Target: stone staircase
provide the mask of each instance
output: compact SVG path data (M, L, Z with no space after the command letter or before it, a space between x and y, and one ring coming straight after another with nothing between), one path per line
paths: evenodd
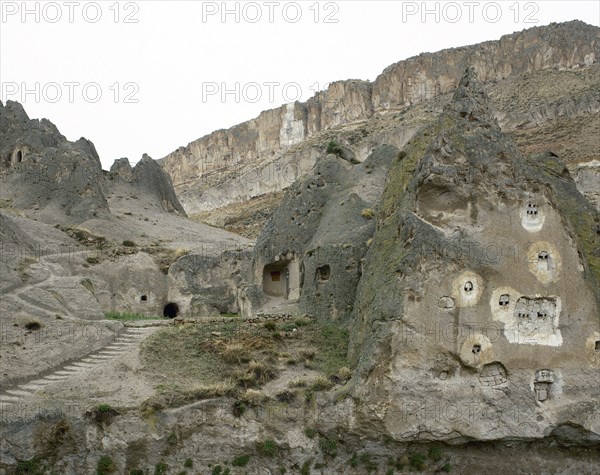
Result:
M108 345L79 359L64 363L59 366L43 372L31 379L12 386L0 387L0 412L9 411L15 405L23 403L25 399L45 390L48 386L65 381L74 376L90 371L98 366L123 354L130 350L161 326L154 325L152 326L130 326Z

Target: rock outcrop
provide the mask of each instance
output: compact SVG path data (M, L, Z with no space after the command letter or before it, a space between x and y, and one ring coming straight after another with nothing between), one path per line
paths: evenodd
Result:
M352 80L332 83L326 91L320 92L306 102L290 104L261 113L257 118L226 130L219 130L178 149L164 158L163 165L172 178L177 193L188 213L196 213L286 188L310 169L319 153L315 154L309 140L330 131L381 118L452 91L456 88L465 64L472 64L482 81L495 82L540 71L584 68L596 63L600 55L599 28L577 21L532 28L481 44L420 55L397 63L387 68L372 82ZM596 101L583 100L582 104L565 101L561 104L530 104L532 111L512 111L518 104L510 104L504 112L506 127L515 127L541 119L570 113L583 107L597 111ZM375 146L390 142L376 141ZM361 155L367 157L372 149Z
M181 315L194 316L198 315L207 316L217 316L221 314L240 314L243 298L241 290L250 279L250 273L252 258L252 254L248 249L230 250L223 251L220 255L212 255L202 252L197 252L180 258L169 270L169 301L177 302L180 309Z
M363 402L359 419L369 423L374 434L386 433L395 440L436 439L454 443L470 440L535 439L568 427L579 427L574 443L598 442L600 435L597 400L600 335L598 283L600 256L597 246L598 212L580 195L564 164L552 153L524 158L498 126L473 69L468 69L450 103L436 123L416 135L389 172L378 227L369 250L357 294L350 352L356 371L354 395Z
M292 186L288 191L282 203L264 229L256 244L254 263L254 280L264 293L273 298L299 301L299 311L323 318L341 318L352 311L356 287L362 272L362 261L375 228L374 216L379 203L388 168L399 152L396 147L388 145L379 147L362 163L353 165L335 154L329 154L319 159L312 173Z
M2 197L11 201L14 207L33 211L42 220L53 224L58 221L79 223L92 218L105 218L109 216L109 208L101 187L103 177L100 160L92 142L82 138L75 142L69 142L49 120L30 120L20 104L9 100L5 106L0 103L0 168L2 183Z
M146 154L144 154L141 160L132 168L127 158L123 158L116 160L111 168L109 175L109 179L125 182L137 191L145 195L144 199L149 202L157 202L164 211L179 214L186 217L186 214L175 194L170 177L164 171L158 163Z

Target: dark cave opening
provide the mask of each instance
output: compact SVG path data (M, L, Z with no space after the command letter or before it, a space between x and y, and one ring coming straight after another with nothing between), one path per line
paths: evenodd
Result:
M177 317L179 312L179 307L176 303L170 302L165 305L165 306L163 310L163 316L166 318L172 318L170 319Z

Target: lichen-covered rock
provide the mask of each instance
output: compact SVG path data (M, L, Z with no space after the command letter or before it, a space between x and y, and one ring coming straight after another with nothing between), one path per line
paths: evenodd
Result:
M600 436L597 393L600 358L597 350L599 329L598 260L597 234L598 214L580 194L564 165L552 154L524 158L500 130L472 68L465 73L453 99L436 123L420 132L403 151L389 173L378 225L358 289L350 355L356 367L354 395L364 403L359 411L374 433L385 433L397 440L423 438L450 441L537 438L566 426L579 427L576 440L596 441Z

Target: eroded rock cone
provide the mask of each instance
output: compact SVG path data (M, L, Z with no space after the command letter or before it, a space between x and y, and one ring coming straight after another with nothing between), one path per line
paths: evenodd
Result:
M116 183L120 182L125 183L136 189L141 194L145 195L146 201L150 202L154 201L165 211L186 216L185 212L175 193L170 177L161 167L156 161L146 154L144 154L141 160L132 168L127 158L122 158L115 161L110 169L109 178Z
M467 69L453 98L436 124L421 131L408 145L390 171L382 205L382 213L359 285L350 354L356 366L355 394L363 402L362 416L373 434L383 432L398 440L426 437L444 440L540 438L569 425L578 427L571 437L596 441L600 433L596 379L600 365L597 281L600 265L598 251L591 245L599 217L577 190L563 164L553 155L524 159L509 138L502 133L489 108L487 98L472 69Z

